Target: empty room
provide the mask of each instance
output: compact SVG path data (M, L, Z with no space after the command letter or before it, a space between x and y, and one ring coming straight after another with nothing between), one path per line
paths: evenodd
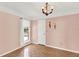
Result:
M79 2L0 2L0 57L79 57Z

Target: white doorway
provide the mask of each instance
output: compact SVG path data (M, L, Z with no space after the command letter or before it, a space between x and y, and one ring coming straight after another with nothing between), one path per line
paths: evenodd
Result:
M39 20L38 23L38 43L41 44L45 45L46 43L46 20Z
M21 33L19 34L21 34L20 38L20 42L21 46L28 44L28 42L32 41L30 39L30 21L28 20L22 19L21 22Z

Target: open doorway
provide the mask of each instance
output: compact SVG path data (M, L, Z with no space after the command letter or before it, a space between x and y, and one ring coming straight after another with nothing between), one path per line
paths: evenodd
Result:
M22 19L21 22L21 40L20 38L21 46L22 46L28 43L29 41L30 43L30 21L28 20Z

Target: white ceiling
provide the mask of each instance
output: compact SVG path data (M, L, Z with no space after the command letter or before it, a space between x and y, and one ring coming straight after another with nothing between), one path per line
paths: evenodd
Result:
M79 3L77 2L50 2L48 3L52 6L54 6L54 10L53 13L48 16L45 16L44 13L43 15L41 10L42 6L46 3L42 2L0 2L0 10L3 11L16 15L20 16L24 18L32 20L33 18L33 20L37 19L35 20L40 19L52 17L60 16L72 14L79 13Z

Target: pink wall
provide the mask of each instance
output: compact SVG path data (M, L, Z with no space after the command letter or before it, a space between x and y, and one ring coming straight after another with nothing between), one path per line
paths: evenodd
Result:
M20 21L18 16L15 16L7 13L1 12L0 13L0 55L14 49L20 46L20 39L19 41L20 37L20 30L19 32L20 28Z
M67 50L79 51L79 14L72 14L74 15L63 16L51 18L47 19L46 24L46 44L48 45L57 47L62 48L69 49ZM50 20L52 23L55 22L56 24L56 29L53 28L53 24L52 24L52 28L49 28L48 23Z

